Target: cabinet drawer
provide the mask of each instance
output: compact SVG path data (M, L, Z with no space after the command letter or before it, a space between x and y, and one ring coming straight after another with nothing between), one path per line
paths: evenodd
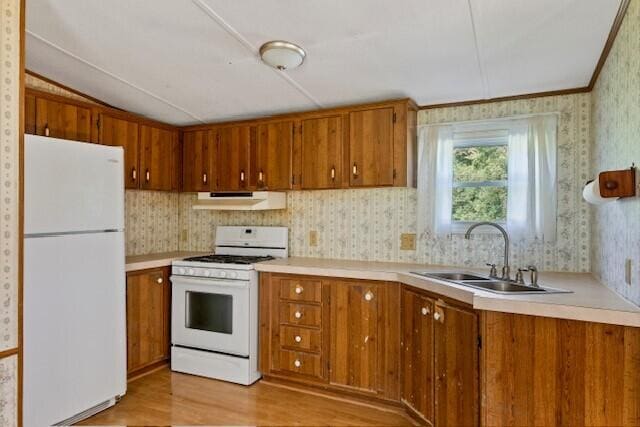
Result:
M290 347L299 350L319 353L321 348L321 334L320 330L287 326L282 325L280 328L280 345L283 347Z
M283 279L280 282L280 294L283 299L304 301L321 303L321 290L322 292L321 282L316 280Z
M322 378L322 368L320 355L284 350L280 350L280 367L282 371L290 372L305 375Z
M316 305L280 302L280 318L282 323L286 323L294 325L298 325L320 327L321 325L321 307Z

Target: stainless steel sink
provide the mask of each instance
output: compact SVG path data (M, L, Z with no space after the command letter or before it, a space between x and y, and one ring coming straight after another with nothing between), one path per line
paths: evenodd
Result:
M451 282L460 285L469 287L494 293L505 294L541 294L564 293L571 293L571 291L553 288L528 286L511 281L508 281L481 276L464 272L413 272L413 274L419 275L424 277L437 279Z

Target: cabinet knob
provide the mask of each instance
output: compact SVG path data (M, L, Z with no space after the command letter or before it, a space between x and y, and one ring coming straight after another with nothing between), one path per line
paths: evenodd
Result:
M240 173L240 181L243 182L245 181L245 173L243 169Z
M203 183L206 184L207 182L207 173L203 173Z
M302 337L298 335L297 334L294 338L295 342L300 343L302 341Z
M294 314L294 316L296 319L300 319L302 317L302 313L300 311L296 311Z
M435 312L433 317L434 317L435 320L438 321L441 319L441 314L439 312Z
M258 178L259 181L262 182L264 181L264 173L261 169L261 171L259 171Z
M332 166L331 171L331 175L330 175L332 180L335 180L336 176L336 171L335 166Z
M301 286L296 286L295 289L295 293L297 294L301 294L303 291L303 287Z
M163 279L162 277L158 277L156 280L156 281L158 284L162 284L163 283Z
M370 291L367 291L364 296L364 297L366 301L370 301L374 298L374 294Z
M132 169L132 173L131 176L133 181L135 181L137 178L137 171L135 167Z
M149 182L150 180L150 171L147 169L145 173L145 178L146 182Z
M294 366L298 368L301 367L302 363L300 360L296 359L294 362Z
M422 315L428 315L430 312L430 310L426 307L422 307L421 310Z
M49 135L50 137L50 130L47 123L46 125L45 123L44 134L44 135L48 137Z
M358 173L358 170L357 165L358 164L354 163L352 169L352 171L354 178L357 177Z

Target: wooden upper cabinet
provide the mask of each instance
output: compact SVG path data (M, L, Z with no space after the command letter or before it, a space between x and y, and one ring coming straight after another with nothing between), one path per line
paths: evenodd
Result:
M130 374L153 364L169 358L170 332L170 286L167 267L127 274L126 306L127 318L127 372Z
M179 189L180 184L177 171L181 170L180 158L176 158L179 148L179 140L177 131L145 125L142 125L140 129L140 160L141 184L139 188L149 190L163 190L167 191Z
M198 131L191 131L183 133L183 190L194 192L206 192L215 189L217 168L216 153L216 133L212 130L200 130Z
M355 187L390 186L394 184L394 111L392 107L349 112L349 160L350 186Z
M25 127L24 132L27 134L36 134L36 99L34 95L26 94L25 97L24 109L25 121Z
M292 160L294 121L289 121L270 122L258 125L257 160L256 170L253 173L256 179L258 189L279 190L284 190L291 189L293 184L292 169Z
M439 300L435 304L433 316L434 322L435 357L434 367L436 380L435 385L435 426L479 426L479 400L478 396L479 384L478 340L479 334L477 316L473 311L452 306Z
M99 136L98 140L100 144L114 146L120 146L124 148L124 178L125 188L131 189L135 189L139 188L140 175L139 170L139 127L138 123L104 114L100 114L99 125Z
M255 177L252 173L251 166L255 159L256 127L247 125L243 126L226 127L218 129L218 189L221 191L238 191L252 189L255 185ZM263 170L270 174L271 173L267 165ZM274 173L279 173L277 169ZM273 177L276 179L277 175Z
M339 188L342 184L342 143L343 137L342 116L327 117L307 119L302 121L301 175L301 189L320 189Z
M428 297L404 288L402 292L402 304L401 308L402 320L402 400L416 411L433 426L434 420L434 391L434 322L433 318L434 308L434 300Z
M70 140L89 142L91 138L91 109L72 104L59 102L49 99L36 97L35 118L35 134Z
M351 389L370 393L391 399L399 400L399 387L398 376L400 348L399 286L382 282L354 281L336 281L331 284L330 313L331 334L330 349L330 383L334 385L345 386Z

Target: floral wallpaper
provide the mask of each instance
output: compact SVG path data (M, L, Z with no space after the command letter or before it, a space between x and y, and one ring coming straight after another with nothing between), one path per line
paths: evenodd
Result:
M17 386L17 356L0 359L0 426L7 427L13 427L17 425L17 413L18 409L17 398L18 393Z
M591 95L593 116L592 127L593 176L602 171L628 168L633 162L640 167L640 1L634 0L630 2L625 18L609 55ZM634 303L640 306L640 198L635 197L592 208L592 271L605 284ZM625 284L624 259L632 259L631 286ZM640 175L636 181L640 184Z
M135 255L178 250L179 216L179 197L178 193L130 190L125 191L125 233L126 255Z

